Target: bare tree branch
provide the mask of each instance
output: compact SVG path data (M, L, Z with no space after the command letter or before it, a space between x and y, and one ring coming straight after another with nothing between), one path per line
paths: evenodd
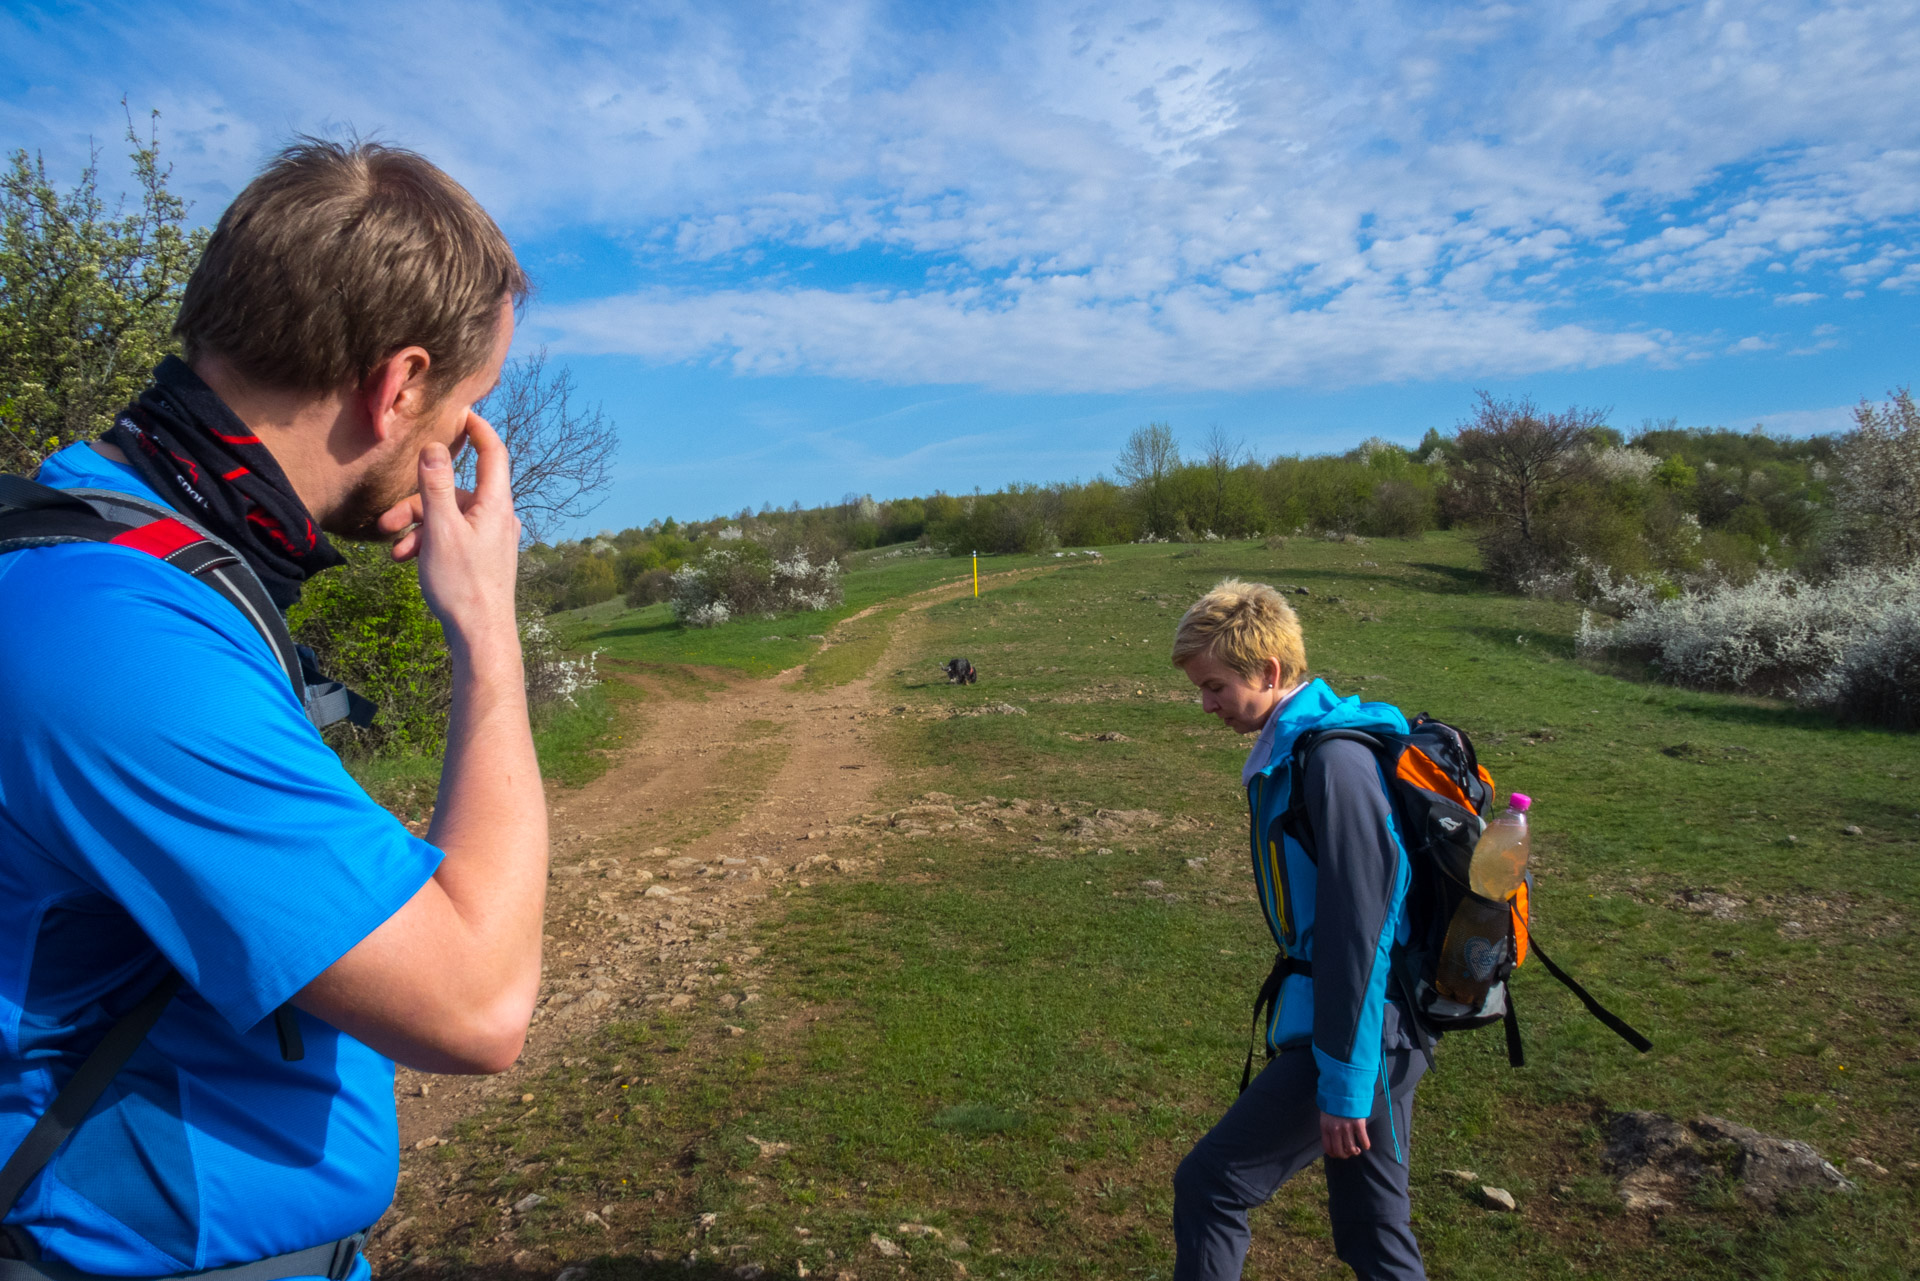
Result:
M1228 488L1234 471L1252 459L1243 438L1232 437L1217 423L1210 426L1204 442L1204 464L1209 474L1210 488L1210 514L1208 528L1217 532L1224 528Z
M1563 414L1542 414L1529 398L1498 400L1482 390L1474 417L1461 427L1455 442L1476 513L1484 520L1514 529L1524 543L1532 543L1541 503L1579 470L1586 460L1581 447L1605 421L1608 411L1571 408Z
M1131 432L1116 464L1116 470L1120 477L1136 490L1142 502L1145 522L1149 532L1165 535L1172 525L1167 489L1172 474L1180 465L1178 446L1169 426L1163 423L1150 423Z
M543 541L565 522L585 515L599 505L600 497L611 484L611 468L618 444L617 426L605 417L600 405L577 406L573 399L577 391L570 371L564 364L549 372L546 348L507 364L496 389L475 408L498 432L513 458L511 486L516 508L530 540ZM462 458L463 483L470 483L473 463L470 452Z

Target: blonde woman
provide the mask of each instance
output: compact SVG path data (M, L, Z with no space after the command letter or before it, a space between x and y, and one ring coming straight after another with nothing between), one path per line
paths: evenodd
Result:
M1247 1211L1264 1202L1290 1177L1324 1155L1335 1252L1363 1279L1425 1277L1410 1223L1408 1163L1413 1094L1425 1064L1387 991L1391 950L1408 939L1407 896L1412 871L1375 756L1361 743L1333 739L1313 750L1302 770L1294 767L1294 744L1306 732L1334 728L1406 733L1409 725L1397 708L1336 696L1324 681L1307 679L1304 641L1295 613L1270 585L1224 581L1188 609L1177 630L1171 659L1201 692L1201 707L1238 733L1257 735L1245 767L1255 880L1278 949L1265 1037L1270 1063L1180 1165L1175 1177L1176 1281L1239 1279L1250 1239Z

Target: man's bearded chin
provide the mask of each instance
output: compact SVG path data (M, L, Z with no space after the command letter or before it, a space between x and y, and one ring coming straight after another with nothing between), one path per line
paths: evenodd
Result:
M380 466L368 471L321 522L322 529L330 536L352 541L389 543L393 536L382 532L377 525L380 516L418 490L418 449L401 449Z

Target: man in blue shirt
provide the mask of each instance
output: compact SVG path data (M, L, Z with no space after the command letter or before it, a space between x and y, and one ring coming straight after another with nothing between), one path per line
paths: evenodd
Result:
M455 676L445 768L431 829L422 841L370 800L321 740L269 642L229 599L151 554L106 543L69 543L0 555L0 1016L0 1159L13 1152L108 1028L174 971L182 987L98 1104L5 1214L0 1255L39 1259L87 1274L148 1277L254 1263L352 1237L386 1210L398 1172L392 1060L435 1072L499 1072L519 1055L537 991L547 848L544 806L527 717L513 598L518 539L504 446L471 408L497 380L527 283L502 234L469 194L422 158L394 147L304 143L281 154L224 214L185 295L176 331L184 348L101 442L72 445L46 461L37 479L53 488L109 490L169 506L236 551L283 609L306 576L339 561L326 535L393 539L396 559L418 558L423 593L445 628ZM455 490L451 452L464 438L478 449L476 491ZM291 1002L304 1056L287 1060L271 1014ZM338 1273L365 1278L366 1263L348 1254ZM253 1277L303 1275L267 1264Z

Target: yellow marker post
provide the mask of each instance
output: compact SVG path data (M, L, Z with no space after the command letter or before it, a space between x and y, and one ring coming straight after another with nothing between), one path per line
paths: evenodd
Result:
M978 599L979 593L978 554L976 549L972 554L973 592L974 598Z

